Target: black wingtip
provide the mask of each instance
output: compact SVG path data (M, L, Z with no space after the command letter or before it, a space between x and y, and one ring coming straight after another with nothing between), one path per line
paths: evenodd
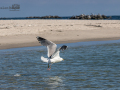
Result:
M69 47L65 45L64 45L58 50L65 50Z
M36 37L38 41L45 40L47 40L41 37L38 36Z

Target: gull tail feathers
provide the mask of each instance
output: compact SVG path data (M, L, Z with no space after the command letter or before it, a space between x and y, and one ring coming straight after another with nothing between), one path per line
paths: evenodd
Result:
M43 57L42 55L41 57L41 61L48 63L48 59Z

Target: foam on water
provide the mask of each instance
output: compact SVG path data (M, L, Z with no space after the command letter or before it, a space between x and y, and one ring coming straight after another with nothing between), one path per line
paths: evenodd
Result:
M17 72L14 76L18 77L22 75L19 74Z

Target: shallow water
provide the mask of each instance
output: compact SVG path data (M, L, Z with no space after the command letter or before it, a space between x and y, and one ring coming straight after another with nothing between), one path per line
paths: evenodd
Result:
M97 42L97 44L93 44L93 41L92 44L82 44L78 45L78 43L76 46L72 45L65 51L62 51L60 55L64 58L64 61L57 63L53 64L51 70L47 72L47 64L42 62L40 59L41 56L46 56L46 48L39 47L31 48L16 49L2 50L0 52L0 89L4 89L13 90L13 89L18 90L26 89L31 90L41 90L39 89L50 90L78 90L82 89L87 90L103 90L101 89L107 90L111 90L120 89L120 43L103 43L101 44ZM68 46L70 45L69 43Z

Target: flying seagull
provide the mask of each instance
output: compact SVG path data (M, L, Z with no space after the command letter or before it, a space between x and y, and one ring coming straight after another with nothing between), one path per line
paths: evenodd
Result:
M56 51L57 45L56 44L44 38L38 36L36 37L40 44L41 42L41 45L46 46L48 51L48 55L47 53L48 58L43 58L45 57L41 56L41 60L44 62L48 63L48 69L46 70L50 70L51 68L51 64L49 67L49 63L50 64L62 61L63 60L65 60L59 56L59 52L62 50L66 50L68 46L64 45L58 49Z

